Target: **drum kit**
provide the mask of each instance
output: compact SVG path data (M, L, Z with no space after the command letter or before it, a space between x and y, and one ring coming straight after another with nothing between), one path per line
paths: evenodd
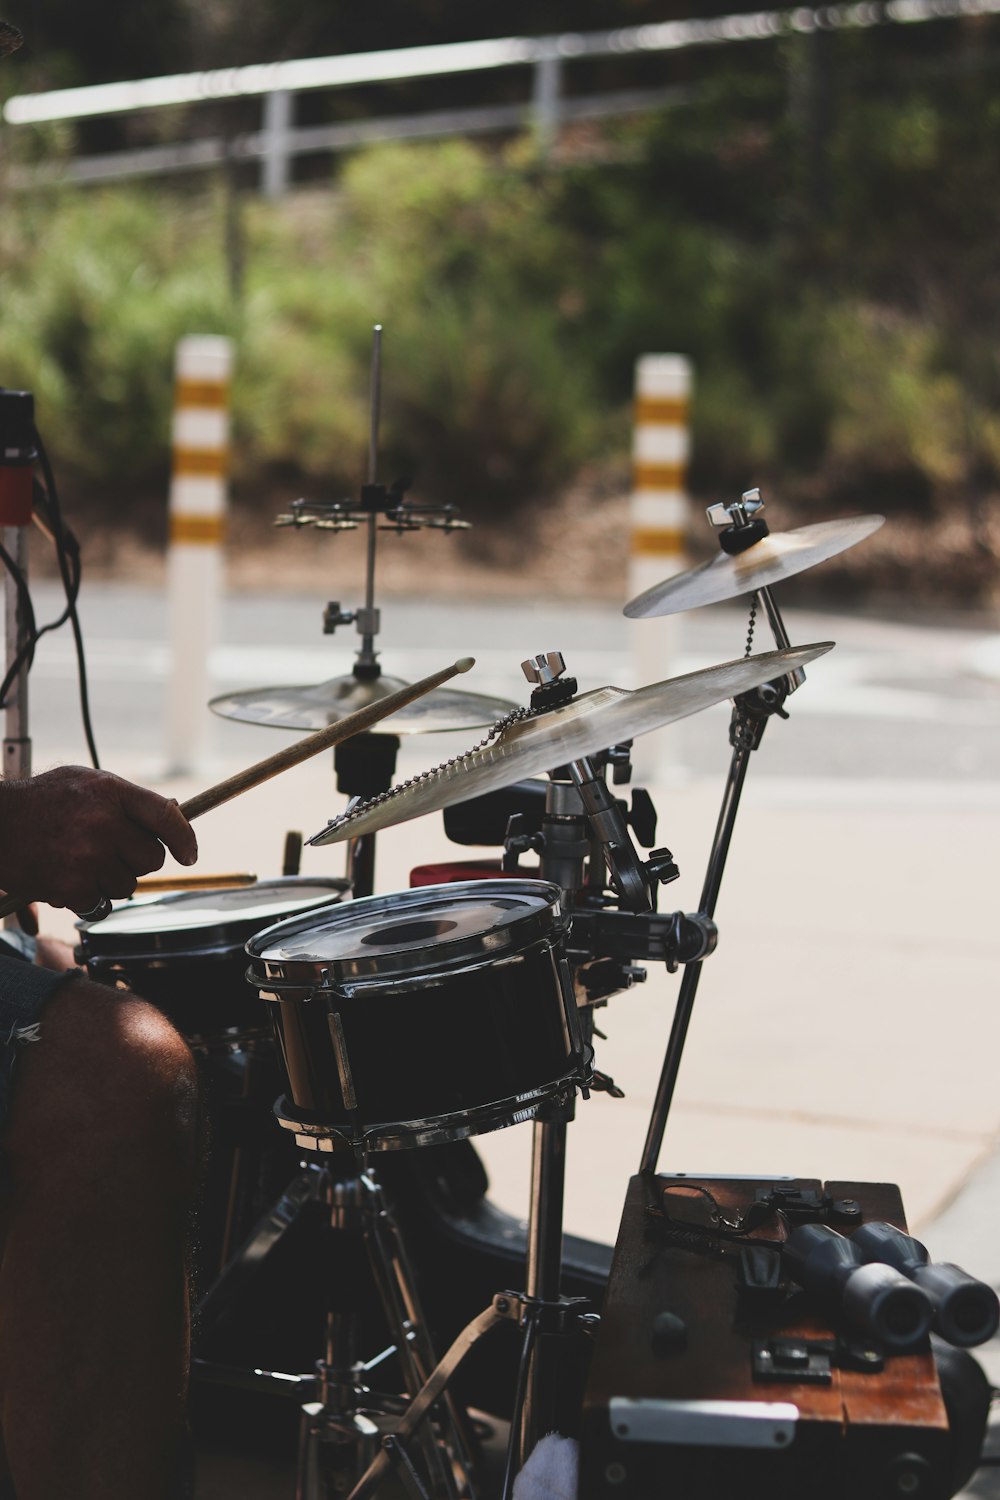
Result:
M349 804L308 842L348 845L345 876L303 878L292 861L280 878L230 888L137 898L80 927L80 957L95 978L128 985L170 1013L201 1058L215 1122L197 1252L195 1389L292 1396L298 1410L296 1500L362 1499L377 1492L453 1500L496 1492L508 1500L516 1476L543 1433L573 1430L572 1404L599 1319L575 1289L588 1278L570 1273L563 1233L563 1167L577 1099L616 1086L595 1067L595 1009L635 982L648 962L684 971L640 1170L654 1174L702 967L717 943L714 913L748 764L767 727L831 643L791 645L772 585L858 543L882 522L873 516L770 535L757 490L712 511L722 550L712 562L661 583L624 606L638 620L748 595L770 624L773 648L630 692L610 685L582 693L556 650L523 663L531 700L525 707L439 685L336 747L334 765ZM315 686L268 688L216 698L211 708L230 719L312 731L333 730L359 708L377 717L400 682L382 675L375 645L380 626L374 586L377 531L460 526L452 509L417 506L376 481L380 342L376 331L369 472L359 503L298 503L280 523L336 531L364 527L368 544L366 604L354 613L329 604L324 630L354 623L361 640L352 671ZM659 889L678 874L671 852L655 845L655 810L643 791L623 801L633 738L730 699L731 763L697 912L659 912ZM440 810L455 841L495 848L476 876L376 894L374 845L382 829ZM488 1206L470 1137L531 1122L534 1136L527 1229L497 1213L475 1252L469 1225ZM394 786L399 735L486 728L474 748ZM442 1295L444 1216L428 1237L428 1203L440 1188L474 1269ZM510 1421L502 1478L483 1477L483 1409ZM491 1360L479 1341L501 1325L517 1330L511 1346ZM304 1309L312 1355L289 1330Z

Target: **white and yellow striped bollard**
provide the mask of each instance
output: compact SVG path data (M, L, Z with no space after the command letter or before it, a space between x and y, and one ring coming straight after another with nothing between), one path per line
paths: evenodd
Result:
M679 355L647 354L636 362L628 595L630 599L687 566L685 546L689 514L686 480L690 444L689 423L691 368L688 358ZM679 616L630 621L632 663L636 687L662 680L677 674L680 651ZM633 758L637 771L648 779L678 763L670 748L676 744L677 730L668 728L636 742Z
M168 581L170 662L167 715L167 758L170 772L202 770L208 755L210 716L206 705L211 692L209 659L217 637L229 461L229 384L232 362L232 341L220 336L188 336L179 342L176 353L172 476L169 509Z

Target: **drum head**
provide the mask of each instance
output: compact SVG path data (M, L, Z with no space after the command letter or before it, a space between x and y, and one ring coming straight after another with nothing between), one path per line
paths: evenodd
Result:
M118 906L100 923L77 922L84 951L96 950L105 955L192 951L208 941L214 946L242 945L250 933L272 925L278 919L341 900L349 884L345 880L287 877L239 887L182 892L159 896L137 897Z
M300 916L260 932L247 943L247 953L259 963L258 973L265 978L299 980L322 973L322 984L381 982L424 971L431 964L435 972L499 960L559 927L561 891L549 882L500 879L421 887L386 896L363 898L319 915Z

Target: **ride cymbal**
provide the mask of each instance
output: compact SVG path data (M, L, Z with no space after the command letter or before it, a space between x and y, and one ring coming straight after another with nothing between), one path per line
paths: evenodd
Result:
M879 514L814 524L783 533L772 533L737 555L719 554L704 565L663 580L627 603L622 613L629 618L652 618L729 600L774 584L799 573L844 551L870 535L882 525L885 518Z
M527 709L522 718L507 725L497 737L331 820L326 827L307 841L319 845L365 835L494 790L661 727L795 670L832 649L832 641L808 646L760 654L704 669L630 692L608 685L584 694L564 705L536 714Z
M402 679L383 675L373 679L363 679L349 673L316 685L260 688L220 696L210 700L209 707L221 717L264 726L304 731L320 730L408 685ZM430 692L383 721L376 732L399 735L468 730L490 725L505 716L516 706L510 701L443 687Z

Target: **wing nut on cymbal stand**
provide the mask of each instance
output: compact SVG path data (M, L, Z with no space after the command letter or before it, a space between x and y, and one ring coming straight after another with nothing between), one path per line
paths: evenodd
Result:
M760 489L755 487L743 493L738 502L718 503L707 508L706 513L710 522L721 529L718 535L719 546L727 556L739 556L771 534L768 525L761 515L765 505ZM777 649L789 649L791 643L770 587L765 585L755 591L754 597L763 606ZM798 668L787 675L788 693L803 685L806 679L804 669Z

